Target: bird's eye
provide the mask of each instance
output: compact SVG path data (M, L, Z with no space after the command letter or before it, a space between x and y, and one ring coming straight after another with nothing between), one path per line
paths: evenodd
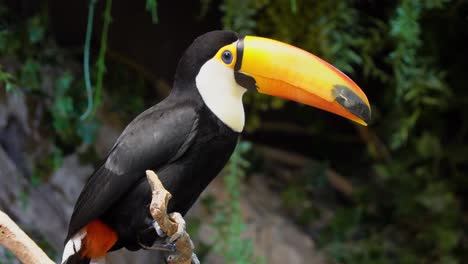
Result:
M233 56L231 52L229 51L224 51L222 54L222 58L223 62L227 64L231 64L232 60L233 60Z

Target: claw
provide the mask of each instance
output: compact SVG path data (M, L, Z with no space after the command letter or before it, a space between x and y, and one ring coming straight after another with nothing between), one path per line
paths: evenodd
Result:
M169 238L169 242L172 243L173 243L179 239L186 231L186 223L184 219L180 213L175 212L170 214L169 215L170 219L176 223L177 225L177 231Z
M173 263L178 261L180 256L181 255L175 254L171 254L173 255L169 255L166 259L168 264L169 263ZM198 258L195 253L192 253L191 262L191 264L200 264L200 262Z
M156 243L151 246L147 246L143 244L140 243L140 245L143 249L150 250L157 250L162 251L175 252L177 251L176 244L174 243Z
M192 257L191 264L200 264L200 262L198 258L195 253L192 253Z
M170 237L168 242L171 243L175 243L181 236L182 238L182 236L184 232L180 232L178 231L175 233Z
M161 228L157 221L153 220L152 220L151 224L152 226L155 230L158 235L158 236L162 238L167 236L167 235Z

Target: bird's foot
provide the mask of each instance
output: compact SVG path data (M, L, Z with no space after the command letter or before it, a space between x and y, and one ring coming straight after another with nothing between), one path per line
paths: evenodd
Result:
M154 250L172 252L176 252L177 250L176 244L174 243L161 243L157 242L150 246L147 246L143 244L140 243L140 245L143 249L150 250Z
M184 219L180 213L175 212L168 215L170 219L177 224L177 229L175 233L169 238L169 242L175 243L178 250L174 253L169 255L166 259L167 263L171 264L172 263L188 263L188 260L192 264L200 264L199 260L195 253L193 253L194 245L189 236L186 232L186 223Z
M163 231L161 227L156 220L152 220L150 226L147 230L152 228L156 231L157 235L161 238L166 238L164 242L156 242L150 246L143 244L145 243L140 243L140 246L145 249L152 250L159 250L163 251L176 252L177 250L176 242L180 238L185 234L186 230L186 223L181 214L179 213L172 213L168 216L175 224L176 222L177 227L176 231L169 238L166 233ZM172 255L169 257L174 258Z
M166 237L167 235L161 228L157 221L156 220L152 220L151 223L151 228L152 226L155 230L158 236L162 238Z
M175 252L168 253L168 258L165 259L170 263L177 264L183 264L190 263L199 264L198 258L193 254L194 248L193 242L191 240L189 235L186 231L186 224L181 214L175 213L168 214L167 209L170 198L171 200L171 195L164 187L156 174L152 171L148 170L146 172L152 192L152 200L149 208L152 218L156 220L158 225L153 225L156 231L160 235L164 233L167 235L164 239L167 244L175 243ZM165 232L158 232L158 230L163 231Z
M156 220L152 220L149 225L144 231L139 234L138 238L138 242L140 246L144 249L149 250L155 250L171 252L176 252L177 250L175 243L168 242L167 235L162 229ZM152 233L154 230L159 237L154 242L154 236ZM152 237L153 239L148 238Z
M171 254L173 255L169 255L166 259L166 262L170 264L173 263L177 263L182 260L180 260L180 255L176 254ZM200 264L200 262L198 258L195 253L192 253L192 256L190 262L192 264Z
M169 237L167 242L169 243L173 243L177 241L186 231L186 223L184 219L180 213L175 212L170 214L169 213L169 217L177 226L177 230ZM151 223L151 227L155 229L156 232L159 237L163 238L167 237L167 233L163 231L161 227L156 220L152 220Z
M168 255L166 259L167 263L188 263L189 260L191 264L200 264L199 260L195 253L193 253L194 246L187 233L186 232L186 223L184 219L180 213L175 212L168 215L170 220L176 224L177 228L173 234L167 238L166 242L169 244L174 245L174 251ZM187 259L187 250L190 250L191 253L191 257ZM160 225L156 224L153 226L157 227ZM182 245L186 245L185 246L180 247Z
M192 253L192 255L191 264L200 264L200 262L198 258L195 253Z
M186 223L184 219L180 213L176 212L169 214L169 218L174 222L177 224L177 228L176 232L169 237L169 241L170 243L174 243L186 233Z

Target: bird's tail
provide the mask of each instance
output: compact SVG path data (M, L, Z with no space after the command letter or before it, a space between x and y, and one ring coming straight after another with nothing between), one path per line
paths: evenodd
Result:
M66 241L61 264L88 264L93 260L102 259L110 248L117 242L117 235L115 231L99 220L94 220L87 225L72 237Z

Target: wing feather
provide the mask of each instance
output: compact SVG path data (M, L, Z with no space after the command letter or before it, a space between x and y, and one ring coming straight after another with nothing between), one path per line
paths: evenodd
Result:
M99 217L104 213L139 181L145 174L145 170L150 169L156 170L168 163L176 160L188 149L197 132L198 118L195 107L188 105L182 106L178 105L166 106L161 103L145 111L132 121L122 133L109 153L105 161L89 178L76 203L69 227L67 239L85 226L91 221Z

